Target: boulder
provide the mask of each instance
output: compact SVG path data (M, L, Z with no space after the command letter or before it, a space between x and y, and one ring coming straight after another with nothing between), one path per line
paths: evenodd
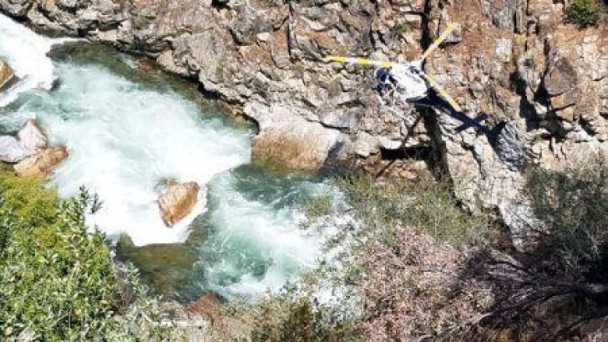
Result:
M65 147L57 147L55 148L50 148L44 149L37 153L21 161L14 166L15 172L20 176L45 177L51 169L68 157L68 152Z
M1 60L0 61L0 90L1 90L15 77L13 69L5 62Z
M196 203L199 189L199 185L194 182L186 182L188 183L175 184L169 185L166 191L159 197L158 202L162 218L167 227L171 227L189 214Z
M29 150L25 149L20 143L18 139L12 136L0 136L0 161L5 162L14 163L18 162L32 154Z
M331 151L342 139L342 135L338 130L325 127L320 123L305 120L302 115L288 106L276 105L269 107L261 103L253 101L245 105L244 111L247 116L253 119L258 123L259 133L253 140L252 152L254 160L279 165L283 168L289 169L314 170L321 168L328 158Z
M31 0L0 0L0 5L5 13L12 15L12 16L21 17L25 15L32 5L33 1Z
M48 142L48 138L40 127L34 119L28 119L19 131L17 135L19 140L20 145L27 150L36 151L36 152L46 148Z
M46 147L48 139L42 130L38 125L34 119L28 119L17 134L17 137L9 136L0 136L0 162L16 163L40 151Z

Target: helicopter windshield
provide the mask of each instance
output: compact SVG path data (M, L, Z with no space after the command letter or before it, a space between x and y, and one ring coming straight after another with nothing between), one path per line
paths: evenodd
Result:
M406 101L414 101L426 97L428 89L426 82L421 76L410 71L407 65L401 64L395 64L390 70L390 75L395 84L397 95L401 97Z

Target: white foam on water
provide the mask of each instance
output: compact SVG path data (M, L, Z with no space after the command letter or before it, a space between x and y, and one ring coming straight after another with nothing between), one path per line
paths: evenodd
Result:
M208 239L203 247L202 257L220 255L221 259L217 262L206 262L205 267L205 276L211 288L225 296L238 295L249 295L269 291L278 291L289 281L293 281L297 275L315 266L319 256L323 238L315 231L301 229L300 223L306 219L304 213L294 205L275 205L246 197L236 188L234 174L224 174L214 180L213 209L208 218L218 229ZM306 192L309 196L327 191L330 187L326 184L298 181L291 191Z
M127 233L136 245L182 242L187 238L188 224L205 210L205 185L214 175L250 161L250 142L249 133L228 128L217 120L203 120L198 106L175 93L161 93L143 89L139 86L100 67L63 63L57 67L61 80L61 88L49 94L39 94L26 101L15 114L1 120L4 124L17 128L27 117L36 117L52 139L53 144L67 146L70 157L55 170L52 180L58 187L61 196L73 196L82 185L98 195L103 202L102 210L88 218L88 223L99 228L110 236ZM181 182L194 181L202 186L197 206L190 215L169 229L162 222L156 202L160 193L159 183L167 177Z
M98 66L67 63L54 64L46 55L53 44L60 41L42 37L0 14L0 54L14 69L20 81L7 92L0 94L0 108L19 99L0 116L0 124L9 129L17 129L29 118L36 118L51 138L53 145L65 145L71 154L54 172L51 179L63 197L75 195L83 185L103 200L102 209L87 218L89 225L97 227L111 236L126 232L136 245L182 242L187 238L190 223L206 209L206 186L216 175L250 161L250 137L248 132L230 128L217 119L202 118L200 107L176 93L152 91ZM313 266L319 254L320 238L315 232L299 230L298 222L303 216L293 205L278 206L243 195L243 189L237 189L232 174L224 174L214 180L214 206L208 217L216 229L208 247L217 258L216 262L206 264L205 270L214 290L226 294L253 294L278 289L301 272ZM159 182L166 178L200 183L199 202L191 214L173 228L167 228L162 221L156 201L160 193ZM57 75L61 81L60 88L51 92L37 90L50 90ZM254 261L260 261L265 264L258 268ZM224 283L226 274L231 280Z
M15 100L21 93L35 89L46 90L50 90L55 79L53 62L46 55L50 50L52 46L66 41L66 39L53 39L42 36L35 33L24 26L15 22L4 15L0 14L0 55L13 69L19 81L7 91L0 93L0 107L5 106Z

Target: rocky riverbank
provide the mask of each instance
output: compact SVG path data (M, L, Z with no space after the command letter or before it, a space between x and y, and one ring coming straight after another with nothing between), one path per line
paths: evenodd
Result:
M513 1L381 1L312 1L283 3L278 1L182 1L178 3L162 1L78 1L0 0L0 9L42 30L112 43L119 48L150 57L167 70L199 82L204 91L221 99L235 111L257 121L260 131L254 141L254 156L260 160L269 159L292 168L315 169L333 162L346 162L380 170L393 158L414 155L436 156L441 167L454 180L454 192L469 210L497 209L516 235L523 234L536 222L521 195L523 184L522 171L531 164L558 170L595 154L608 152L608 28L604 25L581 30L563 21L564 3L545 0ZM494 122L508 121L507 132L496 142L471 130L455 133L457 122L444 115L432 115L413 108L403 108L404 120L383 108L370 84L371 70L349 66L323 64L320 59L329 54L365 55L380 59L416 58L449 21L459 25L444 48L437 51L428 59L425 67L467 110L488 112ZM385 171L400 174L407 166L399 161Z

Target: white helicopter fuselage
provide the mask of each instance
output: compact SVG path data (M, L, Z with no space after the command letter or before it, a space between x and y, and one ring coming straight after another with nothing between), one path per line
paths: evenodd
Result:
M396 88L396 96L400 96L401 100L409 102L419 100L427 96L429 87L426 81L418 74L412 71L410 65L398 63L392 66L389 71L390 77L394 80Z

